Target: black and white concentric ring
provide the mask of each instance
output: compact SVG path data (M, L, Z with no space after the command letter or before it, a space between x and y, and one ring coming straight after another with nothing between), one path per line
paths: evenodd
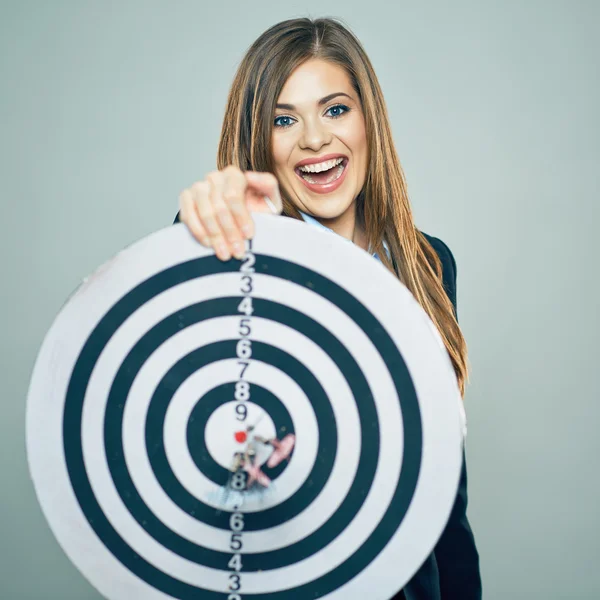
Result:
M388 599L413 573L432 548L447 519L458 479L461 439L455 377L435 331L410 294L364 252L291 220L259 216L253 249L256 259L252 297L252 356L246 377L253 391L250 408L268 432L291 431L297 440L291 460L270 473L272 485L263 493L243 497L244 524L240 598L338 598L370 592L372 598ZM230 520L234 507L223 495L227 458L235 444L223 410L234 394L240 301L240 261L221 262L190 239L183 226L163 230L129 248L89 280L68 302L48 334L37 361L28 402L28 448L32 473L42 507L63 548L94 585L110 598L128 598L132 586L149 598L224 598L228 595ZM75 518L80 525L76 535L64 527ZM379 291L359 284L360 277L377 283ZM59 504L48 499L58 488L64 497ZM56 414L49 418L48 385ZM59 338L62 345L59 367L54 356Z

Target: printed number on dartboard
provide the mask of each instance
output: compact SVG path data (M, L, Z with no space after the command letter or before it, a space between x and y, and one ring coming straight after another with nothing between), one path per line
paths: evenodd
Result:
M240 291L244 296L238 307L238 312L246 316L240 319L238 331L240 337L236 346L236 354L241 370L239 379L236 383L234 395L235 405L235 415L238 421L245 421L248 413L246 403L250 398L250 383L244 380L244 374L249 365L249 360L252 355L252 346L249 337L252 331L251 316L253 312L251 293L253 289L253 280L252 275L254 271L255 257L252 253L252 240L249 240L249 246L240 266L241 280Z
M232 570L228 577L228 592L241 592L241 582L242 558L241 551L243 547L242 534L244 527L244 518L242 512L233 512L230 518L229 525L231 531L229 545L230 549L233 553L228 563L228 568ZM228 600L242 600L240 593L228 594Z
M250 384L244 377L252 356L252 346L251 342L253 305L252 300L254 264L256 259L252 252L252 240L249 240L248 249L242 261L240 269L241 277L240 292L244 295L238 307L238 312L241 316L238 329L240 338L236 345L236 357L241 370L234 389L235 415L236 419L243 422L247 419L248 414L247 403L251 396ZM231 571L228 577L228 592L234 592L227 596L228 600L242 600L241 592L242 584L241 578L242 562L242 557L241 553L243 546L242 534L244 526L244 518L242 512L233 512L229 523L231 532L230 543L230 549L233 553L227 565ZM238 492L246 489L247 473L239 468L230 479L230 487Z

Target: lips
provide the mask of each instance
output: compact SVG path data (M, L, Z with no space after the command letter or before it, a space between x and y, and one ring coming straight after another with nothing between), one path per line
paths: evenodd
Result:
M298 162L294 168L297 172L300 167L312 164L315 164L338 158L344 158L348 162L348 157L343 154L339 154L331 153L318 157L308 158Z
M349 162L349 159L345 157L339 156L333 158L343 158L342 162L334 168L338 168L341 164L343 167L345 172L347 166ZM311 173L306 173L302 171L301 171L299 167L295 168L295 170L296 174L302 179L303 179L303 174L306 175L311 175ZM324 162L321 160L317 162ZM325 159L328 160L332 160L330 159Z
M320 194L327 194L332 192L339 188L343 183L346 177L348 170L349 158L344 158L340 164L335 168L338 169L340 165L343 166L343 170L340 176L335 180L331 182L322 184L318 183L311 183L302 176L300 170L296 168L295 172L300 182L311 191Z

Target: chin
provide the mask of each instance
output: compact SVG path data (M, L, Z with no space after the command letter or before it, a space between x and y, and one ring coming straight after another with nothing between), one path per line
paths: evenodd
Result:
M332 201L322 200L324 201L307 203L307 208L311 214L318 218L329 220L333 220L337 219L345 214L353 207L353 203L344 203Z

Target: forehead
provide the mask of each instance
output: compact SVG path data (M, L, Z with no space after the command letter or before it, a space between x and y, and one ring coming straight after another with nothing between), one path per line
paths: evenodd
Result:
M350 79L344 68L320 59L311 59L298 67L293 71L286 81L277 102L294 104L313 103L332 92L344 92L354 96Z

